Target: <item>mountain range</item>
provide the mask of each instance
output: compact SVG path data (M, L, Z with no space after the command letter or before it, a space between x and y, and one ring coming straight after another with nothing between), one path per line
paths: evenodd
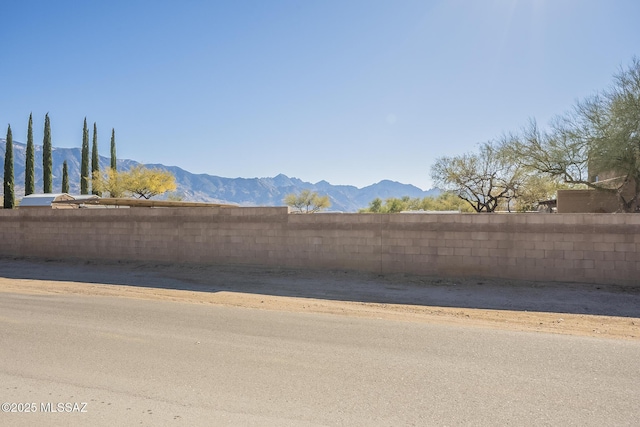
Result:
M432 196L436 196L441 192L437 189L424 191L415 186L387 180L361 188L348 185L333 185L324 180L314 184L281 174L274 177L262 178L227 178L205 174L194 174L175 166L167 166L160 164L145 164L145 166L167 170L175 175L177 186L176 195L187 201L193 201L237 204L241 206L282 206L284 197L288 194L308 189L330 197L331 203L330 211L354 212L367 207L371 201L377 198L383 199L408 196L412 198ZM81 148L58 148L54 147L52 151L53 167L53 191L61 190L62 170L63 161L67 161L71 194L80 194L79 182L81 162ZM26 144L14 141L14 178L16 199L20 199L24 193L24 184ZM42 191L42 147L35 145L35 166L36 192ZM140 163L133 160L117 160L118 170L126 170ZM0 164L4 165L6 139L0 139ZM110 166L110 159L101 155L99 159L101 170Z

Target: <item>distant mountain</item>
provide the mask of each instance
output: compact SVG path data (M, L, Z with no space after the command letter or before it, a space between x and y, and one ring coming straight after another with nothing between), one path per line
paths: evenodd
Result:
M194 174L175 166L167 166L160 164L145 164L149 167L155 167L169 171L176 177L177 187L177 194L187 201L198 201L237 204L243 206L283 206L282 201L287 194L307 189L329 196L332 204L330 211L355 212L359 209L367 207L371 201L378 197L384 200L388 198L408 196L412 198L438 195L440 191L436 189L424 191L415 186L387 180L362 188L345 185L332 185L324 180L314 184L281 174L271 178L226 178L204 174ZM81 148L53 148L52 154L53 160L53 187L55 192L61 190L62 168L63 161L67 160L71 194L80 194L79 178L80 174ZM24 194L24 181L26 145L14 141L14 171L17 200ZM42 191L42 146L35 146L36 192ZM117 165L119 170L126 170L139 163L132 160L118 160ZM4 165L6 139L0 139L0 165ZM100 166L103 170L111 164L109 158L100 156Z

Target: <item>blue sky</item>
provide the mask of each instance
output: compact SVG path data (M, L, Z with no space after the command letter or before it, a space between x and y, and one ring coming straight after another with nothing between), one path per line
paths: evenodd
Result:
M28 116L33 111L36 144L41 144L45 112L50 114L54 147L81 147L83 118L97 123L100 153L108 157L111 127L116 131L118 158L179 166L190 171L234 178L268 177L281 173L307 181L366 186L386 178L430 189L430 168L437 157L473 151L479 143L519 129L532 117L542 123L571 108L575 101L609 86L613 74L640 53L640 0L235 0L221 1L167 0L51 1L4 1L0 7L0 125L11 124L14 140L25 142Z

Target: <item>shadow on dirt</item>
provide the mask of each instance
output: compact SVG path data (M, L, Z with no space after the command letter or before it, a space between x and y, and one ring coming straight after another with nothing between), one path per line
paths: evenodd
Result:
M381 275L350 271L326 271L247 266L146 263L142 262L68 261L0 257L0 274L1 278L78 282L109 285L120 285L204 292L237 292L268 295L357 302L521 311L530 311L634 317L640 317L640 287L570 283L557 283L493 279L461 278L441 278L399 274Z

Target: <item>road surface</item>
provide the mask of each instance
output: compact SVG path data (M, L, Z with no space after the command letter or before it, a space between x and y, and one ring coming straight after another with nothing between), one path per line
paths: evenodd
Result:
M294 426L555 425L572 426L637 425L640 418L640 341L512 331L487 328L297 312L105 296L0 292L0 401L24 412L0 412L0 426L86 426L141 425L156 426L265 425Z

